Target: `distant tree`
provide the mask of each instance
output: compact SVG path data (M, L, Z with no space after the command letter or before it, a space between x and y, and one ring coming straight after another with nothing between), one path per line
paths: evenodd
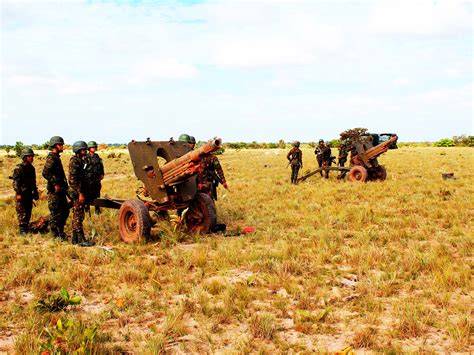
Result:
M330 142L332 146L333 147L337 148L339 147L341 143L340 139L332 139Z
M46 141L46 142L42 144L41 148L44 150L48 150L49 148L49 141Z
M18 140L15 144L15 146L13 147L15 151L17 156L20 157L22 149L25 147L23 142L19 141Z
M434 146L439 147L453 147L455 146L455 142L451 139L447 138L444 138L434 143Z
M461 146L474 147L474 136L470 136L462 135L460 136L454 136L452 139L455 145L457 146Z
M278 142L278 148L284 149L286 148L286 144L284 140L282 139L281 138Z
M8 146L8 144L5 148L5 150L7 154L8 157L10 150L11 152L11 146Z

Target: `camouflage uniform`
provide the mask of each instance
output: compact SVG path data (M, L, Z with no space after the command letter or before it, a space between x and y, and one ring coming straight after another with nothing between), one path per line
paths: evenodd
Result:
M88 165L86 169L86 177L87 185L85 190L87 203L90 203L96 199L100 197L101 189L101 181L104 176L104 166L102 160L98 154L92 154L88 153ZM96 213L99 213L100 209L96 206Z
M218 159L215 155L211 154L211 155L205 157L202 161L202 168L197 177L198 188L199 192L205 193L215 200L217 200L217 187L219 183L223 184L226 188L226 180L222 168Z
M330 145L326 143L325 147L322 152L322 167L330 167L334 158L330 155L332 154ZM329 170L325 170L324 172L324 176L325 178L329 178Z
M323 164L323 152L326 147L324 143L325 142L320 141L318 145L316 147L314 153L315 153L319 169L320 168L322 168ZM320 170L320 175L323 176L322 170L321 172Z
M89 161L88 156L80 156L77 154L70 158L69 167L69 182L71 190L70 194L73 201L73 214L72 223L73 235L83 235L83 221L85 217L85 207L86 201L80 203L79 196L82 192L86 197L86 182L87 180L86 171Z
M338 158L338 166L343 167L344 167L345 164L347 160L348 154L348 147L347 143L344 142L340 144Z
M287 156L287 160L288 159L292 169L291 180L292 185L297 183L298 174L300 167L301 169L303 165L302 158L302 151L296 146L295 146L288 152Z
M19 225L20 234L26 234L28 231L28 227L31 217L33 204L33 200L38 200L39 196L36 181L35 167L30 163L25 161L21 164L18 164L14 170L11 178L13 179L13 188L16 195L21 195L21 199L16 199L16 209Z
M58 237L64 240L68 238L64 233L64 227L69 215L69 208L67 199L68 185L60 157L60 154L56 152L50 152L46 159L42 174L47 181L48 201L48 205L50 212L50 219L49 219L51 231L54 237ZM56 193L55 186L58 186L59 189Z

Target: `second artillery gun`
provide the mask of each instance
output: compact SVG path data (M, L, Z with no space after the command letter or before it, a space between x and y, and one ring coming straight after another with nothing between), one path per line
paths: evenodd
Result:
M349 142L351 158L349 167L323 167L310 172L299 178L298 182L304 181L308 178L324 170L341 172L340 178L347 176L350 181L357 182L365 182L371 180L385 180L388 175L384 166L379 164L377 158L390 149L397 149L397 144L398 137L394 134L385 133L380 135L374 134L365 134L353 137ZM382 135L383 142L378 144Z
M199 233L209 233L214 227L216 223L216 210L214 202L207 194L198 192L196 180L196 175L202 168L202 159L220 148L221 140L217 138L209 141L199 149L194 150L185 142L172 140L168 141L152 141L148 139L142 142L132 141L127 145L135 174L143 184L143 196L148 199L139 198L126 200L106 198L100 198L93 201L91 205L119 209L119 227L121 239L128 243L136 242L150 235L153 223L149 213L152 212L159 216L167 215L167 210L177 210L180 215L185 209L184 219L189 231ZM167 162L160 166L158 157L162 158Z

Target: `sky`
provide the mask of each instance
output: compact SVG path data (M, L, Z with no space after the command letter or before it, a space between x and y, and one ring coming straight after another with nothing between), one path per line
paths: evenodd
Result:
M266 142L297 139L304 142L336 138L345 128L364 127L375 133L397 132L400 141L435 141L441 138L464 134L473 135L473 2L452 0L334 1L301 0L157 1L122 0L108 1L25 1L1 0L1 63L0 144L14 144L17 140L27 144L46 142L51 136L62 135L68 144L77 140L126 143L132 140L167 140L186 132L203 141L219 135L224 141L253 141Z

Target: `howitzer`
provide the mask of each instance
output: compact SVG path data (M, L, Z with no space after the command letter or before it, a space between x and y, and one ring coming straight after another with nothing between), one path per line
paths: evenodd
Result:
M398 138L397 136L393 136L393 137L386 141L370 148L366 146L368 143L361 142L357 142L353 145L356 151L358 153L351 158L351 163L354 165L365 165L366 168L371 168L374 162L372 161L379 156L387 151L392 143L396 142Z
M170 140L166 141L132 141L127 145L135 174L144 186L144 194L136 199L127 200L104 198L99 198L90 203L94 206L119 209L119 225L121 238L126 242L136 242L150 234L153 223L149 213L154 212L158 218L167 217L167 210L177 210L179 214L188 209L183 217L189 230L194 232L207 233L212 230L216 222L216 215L215 204L208 195L198 192L196 179L196 175L202 168L202 159L220 148L221 140L216 137L199 149L193 150L187 142ZM167 163L160 165L158 158L164 159Z

